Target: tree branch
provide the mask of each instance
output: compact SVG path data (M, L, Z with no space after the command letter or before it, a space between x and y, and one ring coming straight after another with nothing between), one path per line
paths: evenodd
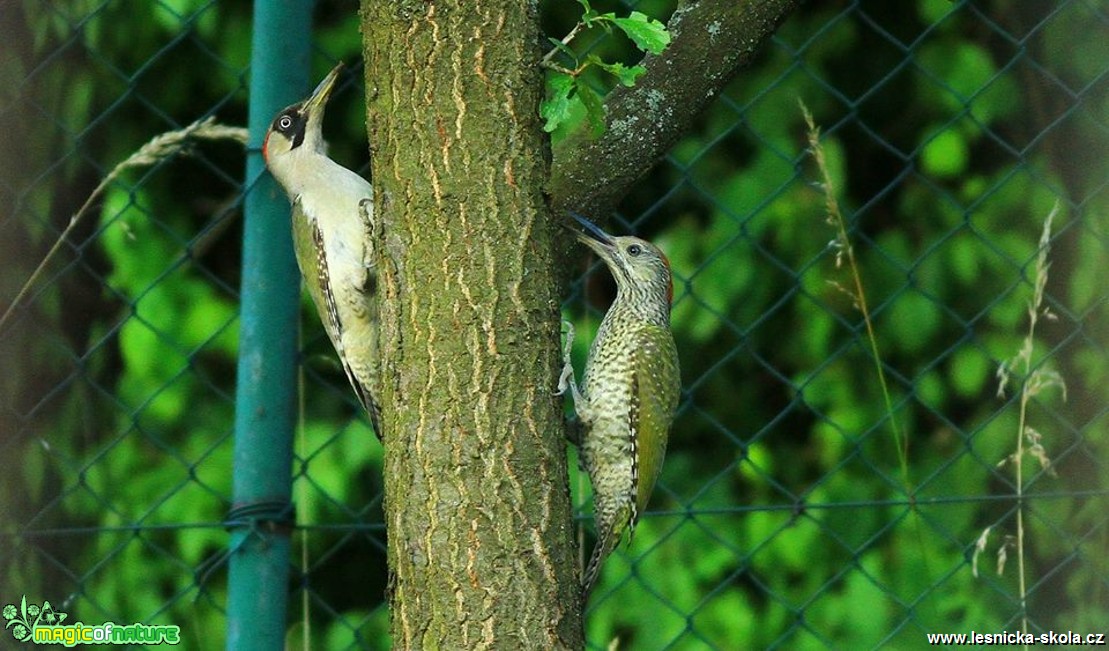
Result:
M587 123L554 147L551 175L547 190L555 211L571 209L597 216L612 211L633 182L651 168L689 128L692 122L740 69L750 63L761 44L772 34L783 19L799 4L799 0L695 0L681 4L667 24L673 41L661 55L649 55L642 61L647 71L633 88L618 87L610 93L605 103L606 129L602 137L594 139Z

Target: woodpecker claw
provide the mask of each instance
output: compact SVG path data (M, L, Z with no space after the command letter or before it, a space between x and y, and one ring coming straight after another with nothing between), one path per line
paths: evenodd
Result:
M560 396L564 395L566 391L572 387L575 389L574 394L577 394L575 383L574 370L572 364L571 355L574 336L575 334L573 324L569 321L562 322L566 329L566 335L563 346L563 368L560 375L555 396Z
M359 216L362 224L364 237L368 247L365 260L365 265L367 269L373 269L376 265L373 248L376 244L373 215L373 200L370 196L360 199L358 206Z
M573 382L574 376L574 372L571 365L568 364L564 366L560 376L557 388L553 395L556 396L563 396L570 387L570 383Z

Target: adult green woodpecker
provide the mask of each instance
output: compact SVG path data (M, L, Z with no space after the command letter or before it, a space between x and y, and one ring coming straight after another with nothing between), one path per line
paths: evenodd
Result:
M633 236L613 237L578 215L572 215L586 231L575 235L603 259L616 281L617 296L602 321L590 349L580 389L575 381L570 355L574 334L569 322L564 354L564 368L559 382L558 395L570 389L584 433L580 442L581 457L593 488L597 541L582 579L582 600L586 601L603 563L628 530L630 539L640 514L646 507L662 466L669 431L680 394L680 376L678 356L670 327L670 312L673 288L668 259L655 245Z
M359 175L335 162L327 156L322 127L326 104L342 68L341 62L321 82L308 98L279 112L267 132L263 147L263 155L268 169L285 190L292 205L292 227L295 256L306 286L329 338L340 359L344 370L378 437L382 436L380 412L371 392L376 388L377 350L376 306L373 300L375 284L370 243L373 213L371 185Z

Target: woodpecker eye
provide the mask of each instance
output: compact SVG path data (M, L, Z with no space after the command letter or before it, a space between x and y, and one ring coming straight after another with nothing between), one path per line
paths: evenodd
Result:
M293 123L293 119L287 115L283 115L279 117L277 125L280 130L286 130L292 127Z
M639 256L642 252L642 248L637 244L632 244L627 248L627 252L632 256Z

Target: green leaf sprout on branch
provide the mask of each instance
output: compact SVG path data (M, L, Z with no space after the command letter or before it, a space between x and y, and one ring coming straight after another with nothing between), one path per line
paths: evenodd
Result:
M593 53L582 58L569 45L584 30L600 28L611 34L613 26L622 31L640 51L651 54L660 54L670 42L671 37L664 24L638 11L633 11L628 17L620 18L611 12L602 14L593 9L588 0L578 0L585 11L576 24L563 39L549 39L554 47L541 59L541 64L550 71L547 81L547 95L539 111L545 120L544 131L551 132L570 121L575 112L583 110L595 137L604 132L604 114L601 96L583 78L582 73L593 66L612 75L622 85L631 87L646 70L642 65L629 66L619 62L606 62ZM569 63L559 63L556 58Z

